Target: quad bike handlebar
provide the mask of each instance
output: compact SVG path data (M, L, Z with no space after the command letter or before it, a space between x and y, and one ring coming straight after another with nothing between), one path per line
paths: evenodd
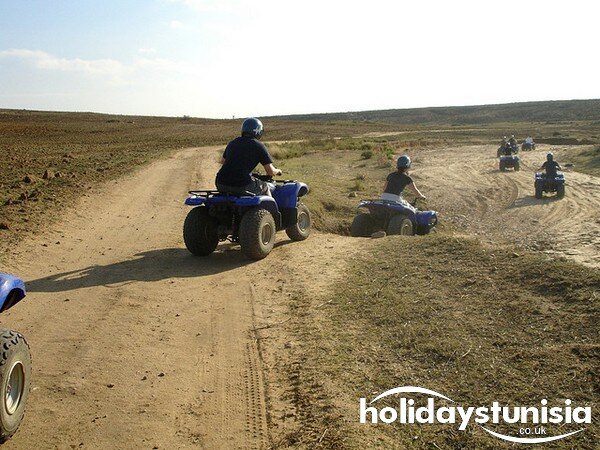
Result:
M258 173L252 173L253 177L262 181L273 183L288 183L296 181L294 180L278 180L274 179L271 175L262 174Z

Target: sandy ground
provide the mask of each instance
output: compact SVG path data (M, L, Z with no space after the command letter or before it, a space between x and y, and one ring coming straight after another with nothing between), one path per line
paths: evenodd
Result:
M436 204L441 205L441 221L448 220L463 226L466 233L479 235L483 240L515 243L537 251L559 254L593 267L600 267L600 179L595 177L567 169L566 174L567 181L565 198L559 199L548 193L542 201L534 198L534 173L544 161L547 151L554 150L559 163L564 152L549 146L539 145L536 151L519 153L522 163L520 172L511 171L500 172L495 154L497 148L489 146L468 146L444 150L423 151L414 161L414 173L417 183L424 186L424 191Z
M294 414L279 393L284 390L272 350L293 345L273 331L286 315L285 298L302 288L322 292L338 277L352 253L360 250L361 240L331 235L317 235L304 242L292 243L283 235L270 257L255 263L243 258L237 247L223 245L209 258L193 258L182 245L181 228L187 209L181 202L190 188L213 186L217 147L182 150L169 159L156 162L130 176L88 194L51 230L20 245L6 270L24 277L30 290L27 299L4 315L2 323L24 333L31 345L34 367L32 388L23 425L4 448L266 448L285 432L287 417L293 429ZM445 198L442 220L453 220L485 238L512 240L543 251L559 252L589 265L599 265L600 191L598 178L570 172L565 200L534 200L532 168L542 161L545 149L523 155L524 165L522 172L499 173L493 147L462 147L450 152L422 152L415 162L415 176L430 198ZM273 339L267 349L260 343L269 336Z
M243 258L237 249L226 245L208 259L192 257L182 244L181 227L188 208L181 204L189 188L212 186L216 165L216 148L182 150L170 159L154 163L131 177L91 193L52 230L18 248L7 271L20 274L27 282L28 298L3 316L3 323L21 331L30 343L34 364L32 389L23 426L4 448L182 448L186 447L223 448L262 448L269 445L263 374L255 329L255 304L262 295L255 275L260 272L267 286L286 270L287 264L276 265L278 248L270 258L253 263ZM304 255L317 240L288 245L305 245Z

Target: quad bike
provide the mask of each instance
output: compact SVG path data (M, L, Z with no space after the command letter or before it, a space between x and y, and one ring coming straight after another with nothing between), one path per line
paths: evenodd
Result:
M510 155L517 154L519 149L517 144L506 143L504 146L500 146L497 150L497 158L499 158L504 155Z
M563 198L565 194L565 177L562 172L558 172L555 177L547 177L543 172L539 172L535 174L535 197L542 200L544 192L548 193L556 193L557 198Z
M4 329L0 329L0 403L0 443L5 442L16 432L23 418L26 403L29 392L31 373L31 357L29 347L24 337L16 331ZM0 273L0 312L6 311L24 298L26 293L23 281L11 275Z
M383 200L365 200L360 202L358 206L359 212L354 218L351 227L351 235L355 237L370 237L374 232L384 230L389 235L424 235L429 233L438 222L437 212L433 211L420 211L416 209L416 200L412 203L412 208L398 202ZM362 207L369 212L360 212Z
M504 171L508 168L513 168L515 172L520 170L520 158L516 155L504 155L500 156L499 161L499 170Z
M184 222L183 235L186 247L193 255L206 256L212 253L220 242L227 240L240 244L242 252L249 258L258 260L267 256L273 248L277 231L285 230L289 238L295 241L305 240L310 235L311 219L309 209L298 200L309 192L309 188L305 183L289 180L274 180L269 176L253 174L253 176L273 185L272 196L264 195L226 193L213 190L197 190L189 192L190 196L185 200L185 204L194 207L188 214Z
M523 142L521 146L521 150L524 151L535 150L535 148L536 144L533 142L529 143L527 142Z

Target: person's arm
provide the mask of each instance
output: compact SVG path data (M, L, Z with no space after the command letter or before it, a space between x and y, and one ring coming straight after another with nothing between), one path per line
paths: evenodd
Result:
M272 177L274 176L278 176L282 175L282 171L281 170L276 168L272 163L270 163L263 165L263 166L267 174Z
M222 165L226 162L227 151L229 147L229 144L228 144L223 153L220 159L219 163Z
M414 182L411 182L407 187L417 196L422 199L426 199L426 198L419 190L416 186Z

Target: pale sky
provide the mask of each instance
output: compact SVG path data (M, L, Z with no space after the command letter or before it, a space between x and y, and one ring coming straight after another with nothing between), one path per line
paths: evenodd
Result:
M600 37L598 30L600 3L594 1L462 0L359 1L323 0L121 0L0 0L0 108L7 108L223 118L266 115L346 111L600 97Z

